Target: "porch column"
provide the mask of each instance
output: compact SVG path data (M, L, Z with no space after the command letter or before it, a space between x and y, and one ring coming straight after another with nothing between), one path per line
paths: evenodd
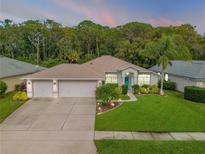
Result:
M57 99L58 95L58 80L53 80L53 97L56 97Z
M27 94L28 98L32 98L33 97L33 93L32 88L33 90L32 85L32 80L27 80L26 83L27 90Z

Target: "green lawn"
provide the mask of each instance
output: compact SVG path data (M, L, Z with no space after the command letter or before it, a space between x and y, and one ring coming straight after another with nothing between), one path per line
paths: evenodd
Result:
M99 154L204 154L205 152L205 142L199 141L150 141L122 140L97 140L99 141L95 141Z
M12 98L15 93L16 92L9 92L9 94L8 92L4 98L0 98L0 123L14 111L23 104L22 102L18 101L13 101Z
M146 95L142 96L138 96L138 101L133 103L125 103L116 109L112 111L99 115L97 115L96 120L96 130L101 130L132 131L148 131L163 132L167 132L174 131L172 132L189 131L200 131L205 132L205 104L200 103L196 103L189 101L183 99L183 95L181 93L172 91L166 91L168 96Z
M127 95L121 94L120 97L121 100L130 100L130 97Z

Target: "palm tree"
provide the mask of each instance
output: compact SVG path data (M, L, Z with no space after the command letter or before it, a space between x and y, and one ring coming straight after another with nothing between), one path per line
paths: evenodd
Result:
M161 82L160 91L160 95L164 95L163 89L164 73L168 66L172 65L171 62L171 60L192 60L191 55L188 48L180 44L177 44L175 39L171 36L167 36L163 35L161 39L159 41L155 42L151 42L147 44L145 48L142 52L141 54L150 59L152 59L156 60L156 62L161 68Z

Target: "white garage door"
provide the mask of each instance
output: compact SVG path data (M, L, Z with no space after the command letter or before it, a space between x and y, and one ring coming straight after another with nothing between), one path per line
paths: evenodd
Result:
M97 82L95 81L59 81L59 97L95 97L95 93Z
M33 97L52 97L53 85L52 81L33 81Z

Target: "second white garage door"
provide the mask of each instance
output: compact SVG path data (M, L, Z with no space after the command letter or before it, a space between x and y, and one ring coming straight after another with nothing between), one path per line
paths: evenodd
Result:
M59 81L59 97L95 97L95 92L97 84L97 81Z

